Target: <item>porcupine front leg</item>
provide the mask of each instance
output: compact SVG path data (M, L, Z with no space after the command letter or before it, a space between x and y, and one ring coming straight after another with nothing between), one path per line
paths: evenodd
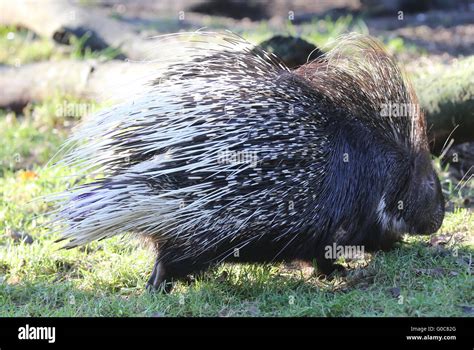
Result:
M152 291L161 291L165 293L171 292L173 285L172 281L170 280L170 276L167 275L165 265L160 261L159 257L157 257L154 265L153 270L149 279L146 286L147 290Z
M146 286L149 291L161 291L165 293L171 292L175 281L180 280L191 282L190 274L194 274L194 275L202 273L205 269L209 267L209 263L201 263L198 261L194 261L187 259L180 261L168 261L163 259L163 256L171 252L167 249L165 253L162 249L158 253L151 276L148 281ZM179 256L178 252L174 251L172 253Z
M334 259L329 259L324 256L324 252L322 253L317 255L315 259L316 260L317 268L318 275L327 276L329 276L335 272L345 273L346 271L345 267L337 263L336 263Z
M330 256L329 258L326 254L327 250L326 248L332 249L333 245L332 240L327 240L326 243L322 244L318 247L316 251L315 258L317 266L317 271L318 275L323 276L331 276L334 272L338 272L344 274L346 271L345 267L337 263L336 262L337 258Z

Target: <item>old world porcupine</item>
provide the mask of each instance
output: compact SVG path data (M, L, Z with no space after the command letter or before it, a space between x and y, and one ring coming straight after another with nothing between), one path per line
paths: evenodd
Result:
M171 65L164 74L154 78L143 93L131 101L101 113L88 120L70 141L78 144L65 158L65 164L76 165L85 173L101 174L95 181L74 188L61 195L57 221L65 224L64 237L69 248L124 232L136 233L150 240L156 249L157 258L149 283L153 289L165 286L165 282L202 270L222 261L261 262L294 260L316 261L318 269L329 274L334 268L334 260L325 258L325 247L333 245L363 245L366 250L388 249L405 233L417 234L434 233L440 226L444 216L444 202L439 181L431 164L424 119L412 89L405 81L399 69L378 43L369 37L352 35L341 38L336 46L322 58L291 71L275 57L230 34L197 33L194 37L197 42L207 43L214 39L218 44L212 49L194 49L189 61ZM409 106L410 113L391 113L391 106Z

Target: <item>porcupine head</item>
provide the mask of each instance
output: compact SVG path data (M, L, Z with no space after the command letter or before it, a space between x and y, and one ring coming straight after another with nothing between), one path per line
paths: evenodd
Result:
M351 35L340 40L324 58L302 66L295 72L310 82L314 89L322 92L330 102L344 111L344 120L336 126L343 135L342 142L335 146L331 158L333 163L331 172L339 176L333 184L337 200L353 199L346 191L358 191L356 204L351 202L347 221L342 220L343 224L335 229L343 234L349 233L357 241L363 241L369 250L389 248L405 233L414 234L428 234L436 232L441 225L444 217L444 199L439 180L431 162L426 131L426 123L413 88L397 65L378 42L368 37ZM366 219L356 220L356 227L351 229L351 221L357 217ZM344 173L351 180L345 181L340 178Z
M141 94L92 117L74 133L69 142L76 145L64 158L63 164L77 166L81 175L93 173L102 174L82 186L76 186L57 197L59 204L56 219L63 226L63 236L71 247L124 232L130 232L151 240L158 254L149 285L156 289L165 280L177 278L222 261L316 260L319 269L330 272L333 262L324 258L324 247L336 243L342 245L363 245L368 249L387 249L405 233L426 234L435 232L441 225L444 215L444 202L439 181L431 163L424 118L412 89L397 66L377 42L367 36L351 35L337 39L337 44L322 57L291 71L275 57L233 34L193 33L194 42L183 56L174 51L174 62L160 75L151 78ZM179 62L184 55L187 62Z

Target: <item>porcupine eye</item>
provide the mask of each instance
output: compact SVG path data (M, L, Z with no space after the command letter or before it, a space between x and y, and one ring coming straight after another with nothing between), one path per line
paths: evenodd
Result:
M441 225L444 215L444 199L439 180L433 168L431 160L428 154L421 154L416 159L414 164L413 179L411 186L410 193L412 206L410 209L410 216L409 223L412 229L410 231L415 234L430 234L436 232Z

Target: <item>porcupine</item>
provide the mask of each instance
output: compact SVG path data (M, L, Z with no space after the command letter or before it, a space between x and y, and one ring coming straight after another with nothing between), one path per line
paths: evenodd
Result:
M428 234L437 231L444 217L444 201L440 184L431 162L424 119L413 90L396 64L376 40L366 36L352 34L339 38L337 45L322 57L291 71L276 57L232 34L196 33L199 41L219 40L219 50L194 50L190 61L174 63L160 76L151 78L147 91L133 99L90 118L69 140L79 144L65 156L64 164L78 166L85 174L94 171L103 175L89 183L72 188L62 194L56 220L64 226L63 238L68 249L127 231L149 240L156 251L156 260L147 288L169 290L172 281L206 269L221 262L315 261L318 271L327 275L339 267L332 258L324 257L325 247L332 245L363 245L367 251L391 248L405 234ZM396 104L415 107L410 114L396 116L382 113L384 107Z

